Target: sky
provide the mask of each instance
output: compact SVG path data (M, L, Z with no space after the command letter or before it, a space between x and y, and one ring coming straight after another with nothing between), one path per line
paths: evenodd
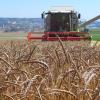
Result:
M41 17L41 13L44 11L47 11L50 7L55 6L73 6L74 9L81 14L81 19L86 19L86 20L94 17L98 15L100 15L100 0L0 0L0 17L9 17L13 18L11 17L28 18L37 18Z

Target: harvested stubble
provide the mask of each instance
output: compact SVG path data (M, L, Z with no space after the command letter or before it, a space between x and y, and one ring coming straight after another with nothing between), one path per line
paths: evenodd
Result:
M61 41L57 42L33 42L21 41L19 42L15 41L3 42L1 40L0 49L0 100L99 100L100 96L100 48L95 46L83 45L85 43L81 42L64 42L62 43Z

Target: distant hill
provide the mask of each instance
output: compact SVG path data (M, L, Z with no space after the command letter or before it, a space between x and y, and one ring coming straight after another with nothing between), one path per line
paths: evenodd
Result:
M39 31L43 30L43 25L44 27L43 23L44 24L42 19L40 18L0 18L0 31L10 32L11 31L26 31L24 32L33 31Z
M88 26L91 28L100 28L100 21L96 21L94 22Z
M44 23L43 19L39 18L34 18L33 23L34 32L35 31L43 31L44 27Z
M100 21L98 21L94 23L96 27L100 28Z
M0 18L0 31L10 32L15 31L13 32L18 31L22 31L26 32L31 31L43 31L44 29L44 23L43 19L39 18ZM97 21L96 21L88 26L90 27L88 28L100 28L100 20L99 20Z

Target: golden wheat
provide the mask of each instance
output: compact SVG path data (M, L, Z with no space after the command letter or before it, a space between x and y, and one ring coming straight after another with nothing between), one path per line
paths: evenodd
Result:
M100 48L95 45L90 46L88 43L84 43L83 41L76 42L72 42L66 41L68 42L63 42L59 40L59 42L38 42L30 41L32 42L24 41L19 41L15 40L17 41L1 41L0 46L0 100L99 100L100 96Z

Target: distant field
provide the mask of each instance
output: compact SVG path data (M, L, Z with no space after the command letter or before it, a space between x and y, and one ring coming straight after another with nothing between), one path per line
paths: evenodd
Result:
M29 32L0 32L0 40L9 40L20 39L18 40L22 39L20 40L24 39L27 39L28 33ZM39 33L32 34L36 37L42 37L43 34L38 32Z
M4 40L8 40L13 39L11 40L16 39L26 39L27 37L27 33L23 32L0 32L0 40L4 39L2 40L6 39Z
M94 29L90 31L90 32L92 36L92 40L100 41L100 28L98 29Z

